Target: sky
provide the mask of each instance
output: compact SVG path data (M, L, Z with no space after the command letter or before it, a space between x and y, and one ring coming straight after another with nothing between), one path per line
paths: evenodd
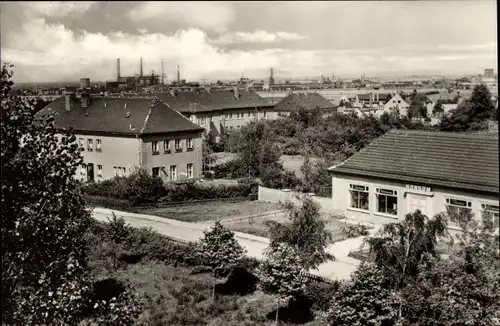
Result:
M269 69L273 66L277 78L295 78L320 75L345 77L376 76L480 74L488 67L497 70L497 41L496 0L473 0L469 1L299 1L171 2L0 2L1 28L1 61L14 64L14 81L22 82L78 81L80 77L88 77L93 81L116 80L116 58L120 58L122 77L139 73L139 63L142 56L144 73L161 72L161 59L168 80L175 78L178 65L183 79L190 80L238 79L243 76L253 79L266 79L269 75Z

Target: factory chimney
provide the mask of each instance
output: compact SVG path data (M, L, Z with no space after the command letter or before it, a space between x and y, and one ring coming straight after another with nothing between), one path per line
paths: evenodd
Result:
M120 58L117 58L117 82L121 81L120 80Z
M144 59L140 58L140 77L143 77L143 60Z
M180 69L178 65L177 67L177 82L179 86L181 81L180 76Z

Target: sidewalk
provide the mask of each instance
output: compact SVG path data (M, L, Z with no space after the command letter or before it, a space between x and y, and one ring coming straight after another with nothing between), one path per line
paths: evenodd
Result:
M209 225L200 223L191 223L150 215L125 212L102 208L94 208L92 215L96 220L107 222L112 216L113 211L117 217L123 217L125 221L133 227L150 227L154 230L160 233L179 240L190 241L198 241L203 235L203 231L209 228ZM347 279L361 262L348 256L349 251L359 249L363 242L363 238L355 238L333 243L328 247L328 251L337 258L336 260L327 262L319 266L318 270L311 271L312 274L318 275L327 278L337 280ZM269 239L239 232L235 232L235 237L238 241L247 251L247 256L262 260L264 250L269 246Z

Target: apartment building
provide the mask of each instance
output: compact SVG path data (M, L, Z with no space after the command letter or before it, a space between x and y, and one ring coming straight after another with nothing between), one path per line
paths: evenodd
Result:
M411 213L418 209L429 217L448 210L458 213L462 211L471 211L480 222L485 211L491 213L497 226L499 222L499 170L498 131L475 133L462 133L397 130L386 134L342 163L329 169L332 175L332 207L347 217L376 224L383 224L403 219L407 213ZM458 229L457 221L452 220L448 226L452 229Z
M174 181L199 177L202 172L202 129L171 108L154 98L146 97L96 97L83 93L78 100L75 93L67 92L63 97L52 102L40 111L37 116L50 114L54 116L56 128L61 129L73 128L85 162L75 176L82 181L99 181L117 176L127 176L137 167L145 167L154 175L161 177L166 181Z
M156 93L155 95L162 103L179 112L194 123L198 125L208 132L212 131L217 138L221 136L225 131L237 129L253 120L277 118L277 115L274 110L274 105L268 102L257 94L252 92L235 88L231 90L211 90L207 88L202 88L192 91L184 91L172 90L167 93Z

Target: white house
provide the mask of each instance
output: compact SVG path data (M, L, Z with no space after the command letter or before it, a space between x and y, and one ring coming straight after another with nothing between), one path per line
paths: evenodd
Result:
M332 176L332 208L338 213L344 213L346 217L377 224L383 224L403 219L405 215L418 209L430 217L449 209L455 212L466 210L473 213L480 220L484 211L492 212L498 227L499 211L499 168L498 131L475 133L462 133L397 130L389 132L342 163L329 169ZM451 221L450 228L457 228L455 221Z
M402 116L406 116L409 108L409 104L398 94L395 94L382 108L381 106L382 110L377 111L377 115L381 115L385 112L389 113L392 112L399 111L400 115Z

